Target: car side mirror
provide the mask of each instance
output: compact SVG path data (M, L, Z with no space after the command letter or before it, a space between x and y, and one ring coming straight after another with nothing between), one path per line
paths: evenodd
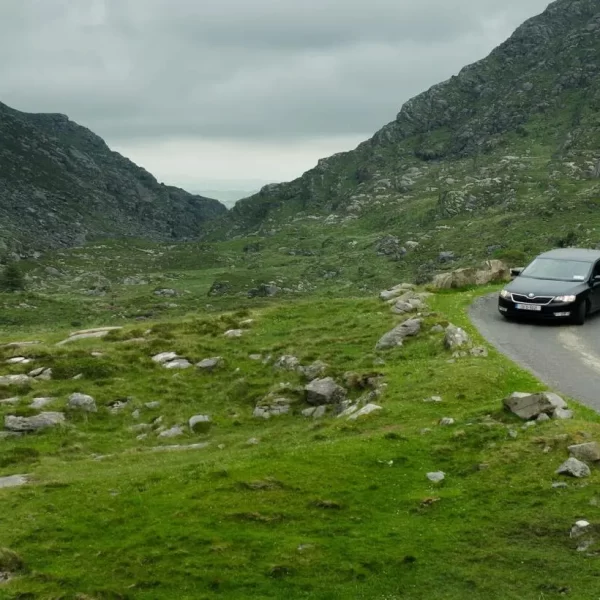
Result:
M510 270L510 274L513 278L517 277L521 275L524 269L525 268L511 268Z

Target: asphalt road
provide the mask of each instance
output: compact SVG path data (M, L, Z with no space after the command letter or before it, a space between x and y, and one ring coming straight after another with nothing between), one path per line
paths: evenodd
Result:
M483 336L500 351L531 372L555 391L567 395L600 412L600 314L594 315L582 326L549 323L513 322L506 321L497 310L497 293L477 299L470 308L470 318Z

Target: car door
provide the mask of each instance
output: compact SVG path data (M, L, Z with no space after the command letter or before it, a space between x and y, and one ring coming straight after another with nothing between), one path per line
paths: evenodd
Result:
M600 311L600 282L596 281L595 278L600 276L600 260L594 266L591 277L590 284L591 287L590 298L591 309L593 312Z

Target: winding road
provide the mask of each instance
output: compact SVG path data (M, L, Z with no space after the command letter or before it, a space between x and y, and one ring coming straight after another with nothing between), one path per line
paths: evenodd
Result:
M555 323L510 322L505 320L497 310L497 293L477 299L470 308L469 315L472 321L482 335L501 352L531 372L539 379L556 391L572 397L600 413L600 314L590 317L584 326Z

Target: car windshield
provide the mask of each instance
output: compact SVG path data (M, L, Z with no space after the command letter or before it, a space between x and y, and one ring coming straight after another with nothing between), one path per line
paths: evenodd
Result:
M564 281L583 281L587 279L591 268L591 263L571 260L544 259L538 258L525 268L521 275L524 277L539 279L546 279Z

